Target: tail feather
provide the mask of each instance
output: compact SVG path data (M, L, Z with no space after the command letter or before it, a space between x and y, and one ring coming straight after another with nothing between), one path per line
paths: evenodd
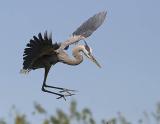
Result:
M20 72L22 74L28 74L30 70L26 69L28 70L24 69L21 69Z
M24 60L23 65L23 69L19 72L24 73L26 73L30 71L30 70L34 68L33 65L34 63L38 58L43 56L44 55L49 54L50 51L48 50L52 50L53 51L59 48L60 46L60 44L54 43L53 45L52 41L52 37L51 33L48 37L47 30L44 34L43 38L41 33L38 34L38 36L33 36L33 40L32 38L27 45L25 46L28 46L24 49L23 60Z

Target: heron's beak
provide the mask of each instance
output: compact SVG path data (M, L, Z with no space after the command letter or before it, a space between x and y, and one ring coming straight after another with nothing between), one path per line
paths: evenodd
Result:
M98 62L93 55L88 55L90 56L90 60L96 64L100 69L101 67L101 66Z

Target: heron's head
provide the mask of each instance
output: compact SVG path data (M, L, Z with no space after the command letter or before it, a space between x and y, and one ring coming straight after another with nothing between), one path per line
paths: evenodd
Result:
M84 41L85 43L83 53L84 51L84 54L87 58L93 62L100 68L101 68L101 66L92 54L92 48L88 46L88 43L87 45L86 41Z

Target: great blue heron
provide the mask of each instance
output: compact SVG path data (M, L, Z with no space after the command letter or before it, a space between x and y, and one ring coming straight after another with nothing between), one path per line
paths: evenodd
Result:
M42 91L57 95L57 99L62 98L73 95L74 90L70 90L65 88L50 86L46 84L46 81L48 73L52 65L54 65L59 62L64 63L70 65L76 65L80 64L83 60L83 56L80 54L82 53L86 56L92 61L99 67L101 67L100 65L93 56L92 53L91 49L87 44L85 41L85 45L78 45L74 48L73 49L72 53L74 58L70 58L66 52L66 51L71 44L76 43L81 40L86 40L84 39L88 37L104 22L106 15L107 11L103 11L98 13L91 17L86 21L75 31L74 31L72 36L67 40L61 43L52 43L52 36L47 34L47 30L44 34L44 36L43 37L41 33L38 34L38 38L37 36L33 36L33 37L27 45L26 44L27 48L24 49L23 60L24 60L23 65L23 69L21 69L21 73L25 73L35 69L44 68L45 70L43 83L42 87ZM56 93L45 88L52 88L58 90Z

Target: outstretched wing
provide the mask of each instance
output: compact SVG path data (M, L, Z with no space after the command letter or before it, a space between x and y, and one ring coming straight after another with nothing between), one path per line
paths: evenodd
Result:
M86 21L78 28L72 33L74 35L69 38L69 39L62 43L60 47L57 51L59 50L63 50L66 47L72 44L84 39L88 37L96 30L97 30L97 28L101 26L104 21L106 17L107 12L105 11L101 12L100 12L91 17Z
M43 56L48 55L53 54L54 50L58 49L60 45L56 43L52 44L52 38L51 34L49 37L47 34L47 30L44 34L44 39L41 34L40 32L38 35L38 37L34 36L33 35L33 39L29 40L31 41L25 46L28 46L24 49L23 60L24 60L23 65L23 70L21 70L25 72L29 71L29 70L34 68L34 64L36 60Z
M107 12L105 11L101 12L98 12L100 13L96 14L88 19L88 20L83 23L82 24L79 28L75 29L77 30L73 32L73 35L81 35L86 38L90 36L97 28L101 26L105 19Z

